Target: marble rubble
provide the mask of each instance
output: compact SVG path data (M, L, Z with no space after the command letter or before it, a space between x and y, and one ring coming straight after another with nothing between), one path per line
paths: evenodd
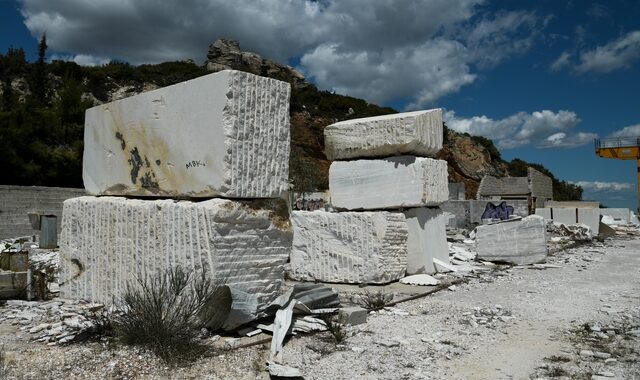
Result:
M357 283L382 284L397 280L404 275L407 263L407 225L403 213L380 212L340 212L336 213L320 211L293 211L291 217L294 229L293 246L291 253L288 275L294 280L339 283Z
M335 161L331 164L329 174L329 186L331 194L331 203L336 209L357 210L395 209L410 207L436 206L448 200L448 181L447 162L424 157L404 156L399 156L390 158L348 161Z
M273 198L282 196L288 189L288 166L290 145L289 105L290 85L284 82L239 71L226 70L91 108L86 111L83 166L83 180L87 192L92 195L107 195L185 197Z
M543 217L535 214L522 219L478 226L476 230L476 250L478 259L487 261L504 262L520 265L539 263L545 261L547 255L546 234L546 223Z
M402 154L420 156L433 156L442 148L443 140L443 125L441 108L432 110L418 111L342 121L328 126L324 129L325 141L325 154L330 161L356 158L392 156Z
M90 300L94 302L110 303L113 296L121 293L126 283L137 275L157 273L176 265L198 272L205 269L213 278L222 279L233 289L253 294L259 304L266 305L278 296L284 277L284 266L289 256L292 238L292 231L283 201L236 201L221 199L212 199L199 202L166 200L144 200L119 197L97 197L85 196L64 201L62 234L60 240L61 264L61 297Z

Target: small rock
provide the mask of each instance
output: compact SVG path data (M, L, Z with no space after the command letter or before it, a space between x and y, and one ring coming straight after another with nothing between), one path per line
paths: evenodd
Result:
M600 359L607 359L611 357L611 354L603 352L599 352L597 351L595 352L594 352L593 356Z
M615 377L615 374L613 372L607 371L600 371L602 372L598 372L597 375L607 377Z
M593 357L594 355L593 351L589 350L581 350L579 354L580 356L584 358L587 357Z
M617 359L611 358L605 359L605 364L610 365L612 365L617 362Z
M40 324L34 327L29 330L30 333L34 334L46 329L51 325L47 323L42 323L44 324Z
M377 340L373 342L384 347L396 347L400 345L400 342L392 340Z

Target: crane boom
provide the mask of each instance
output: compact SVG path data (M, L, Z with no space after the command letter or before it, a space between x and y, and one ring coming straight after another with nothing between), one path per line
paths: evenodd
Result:
M598 156L605 158L628 160L637 160L637 173L638 181L637 210L640 214L640 136L634 137L625 137L615 138L595 139L595 151Z

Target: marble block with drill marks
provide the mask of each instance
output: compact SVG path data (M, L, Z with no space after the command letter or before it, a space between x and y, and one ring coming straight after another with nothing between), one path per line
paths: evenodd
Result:
M408 207L436 206L448 200L448 182L447 161L411 156L398 156L382 159L374 159L350 161L335 161L331 164L329 174L329 187L331 195L331 203L336 209L357 210L392 209Z
M205 270L215 279L223 279L230 287L256 295L257 302L264 306L277 297L284 279L284 266L291 250L292 230L283 200L241 201L215 199L199 202L164 200L144 200L119 197L95 197L87 196L66 200L63 207L62 230L60 241L61 265L61 297L90 300L95 302L110 303L113 297L121 294L127 282L140 273L145 274L157 273L178 264L190 272Z
M356 158L393 156L402 154L420 156L433 156L442 148L443 140L443 125L441 108L432 110L418 111L342 121L328 126L324 129L325 141L325 154L329 160L343 160Z
M403 213L377 212L347 212L333 213L321 211L294 211L291 217L294 230L294 239L290 262L289 276L296 280L329 282L333 283L382 284L397 280L404 276L407 260L407 225Z
M272 198L281 196L288 188L288 166L290 146L289 102L290 84L281 81L232 70L227 70L91 108L86 111L83 166L83 179L86 190L93 195L119 195L189 197Z

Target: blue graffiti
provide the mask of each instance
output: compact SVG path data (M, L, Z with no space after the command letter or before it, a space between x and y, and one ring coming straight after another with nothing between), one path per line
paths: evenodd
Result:
M490 202L487 203L484 211L480 219L494 219L507 220L514 212L514 206L509 205L504 201L499 204L500 205L495 205Z

